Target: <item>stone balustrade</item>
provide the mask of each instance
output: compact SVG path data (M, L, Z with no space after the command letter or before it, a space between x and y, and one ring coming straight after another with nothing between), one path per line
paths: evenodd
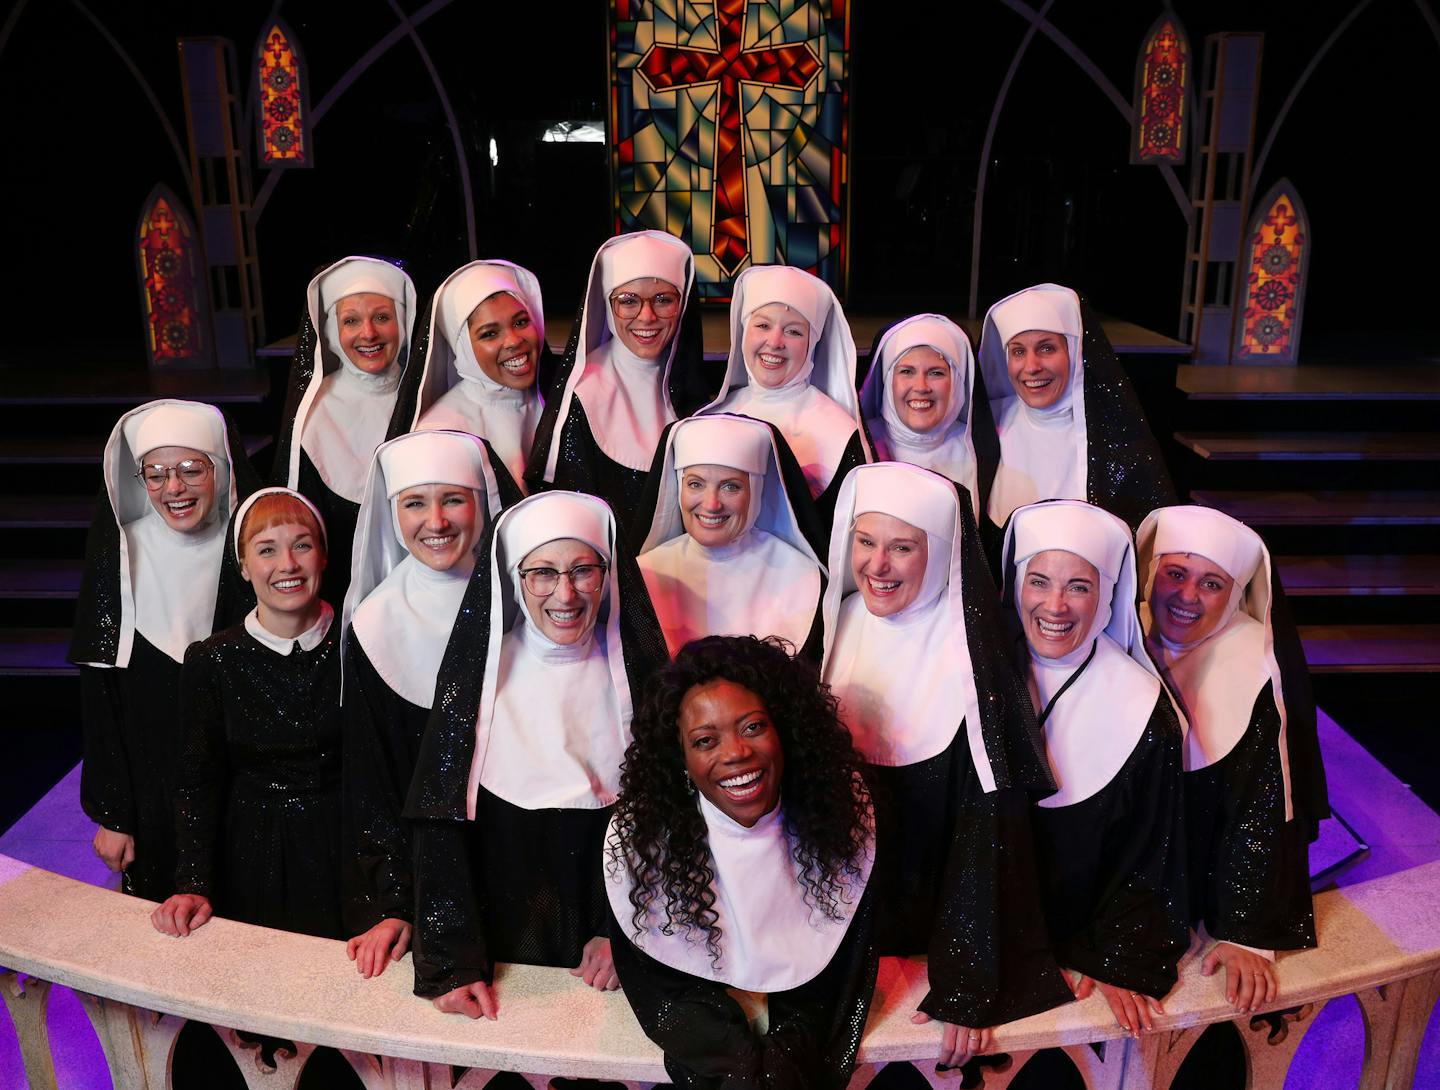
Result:
M162 936L149 925L149 904L0 856L0 966L0 990L17 1030L31 1088L56 1086L44 1011L51 982L76 989L95 1028L117 1090L168 1088L169 1055L181 1027L192 1018L217 1027L252 1090L292 1090L316 1044L339 1048L368 1090L418 1090L442 1086L479 1090L496 1070L524 1073L533 1086L544 1089L552 1076L590 1076L644 1088L666 1080L660 1053L639 1029L621 993L596 994L561 969L504 966L496 976L501 1018L479 1023L442 1013L412 995L409 956L374 980L359 978L340 943L216 919L185 940ZM1245 1049L1251 1087L1279 1087L1306 1031L1327 1000L1354 994L1365 1016L1361 1090L1412 1086L1426 1024L1440 994L1440 861L1317 897L1318 949L1281 958L1279 1007L1288 1013L1235 1019ZM997 1029L996 1048L1012 1055L1009 1068L984 1070L985 1088L1003 1090L1037 1048L1063 1047L1091 1090L1165 1090L1204 1026L1234 1018L1223 994L1222 976L1203 977L1192 955L1155 1031L1136 1041L1121 1034L1099 995ZM954 1085L933 1071L938 1029L909 1021L927 986L923 959L882 959L879 982L852 1090L861 1090L887 1062L912 1061L933 1085ZM281 1053L272 1069L234 1035L236 1029L303 1042L294 1057ZM455 1083L449 1065L471 1069Z

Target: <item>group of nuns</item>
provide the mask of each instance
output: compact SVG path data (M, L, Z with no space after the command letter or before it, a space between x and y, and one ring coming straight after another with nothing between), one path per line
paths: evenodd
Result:
M1315 945L1306 849L1327 806L1305 669L1262 539L1224 513L1176 504L1156 445L1100 325L1074 291L1047 283L1002 299L986 315L978 362L962 329L936 313L905 318L877 338L862 385L850 327L831 288L795 267L748 267L735 281L724 370L702 358L693 255L676 237L647 230L610 239L598 250L564 358L550 354L538 281L509 261L473 261L442 282L416 337L417 291L403 270L375 257L343 258L310 282L271 487L259 488L233 427L209 404L156 400L121 417L108 443L72 657L82 668L86 744L81 794L99 854L168 934L186 936L214 914L339 939L366 978L412 950L416 993L469 1017L504 1015L496 962L562 966L597 990L622 988L678 1087L843 1087L853 1069L881 955L928 955L929 991L913 1018L937 1023L942 1065L992 1050L992 1027L1098 991L1128 1032L1150 1029L1193 937L1238 1010L1274 1005L1276 952Z

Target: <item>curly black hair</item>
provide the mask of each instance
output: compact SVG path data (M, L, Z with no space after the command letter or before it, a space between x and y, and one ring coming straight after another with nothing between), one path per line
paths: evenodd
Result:
M643 933L652 905L664 902L663 934L673 934L676 927L704 932L712 963L719 965L721 931L714 908L713 872L705 822L687 779L678 723L682 701L694 687L722 678L744 687L762 699L779 737L784 757L781 791L784 828L791 841L806 899L832 919L840 919L847 878L857 876L872 835L872 807L862 759L839 716L837 700L809 662L794 656L786 642L778 638L712 636L687 643L674 660L653 674L633 722L633 739L625 755L612 836L607 846L610 867L627 866L634 883L630 895L636 938Z

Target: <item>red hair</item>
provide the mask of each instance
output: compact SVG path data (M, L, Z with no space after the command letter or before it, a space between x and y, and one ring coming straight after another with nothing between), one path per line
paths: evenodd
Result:
M294 495L281 492L265 494L255 501L245 514L238 536L238 555L243 559L250 540L261 531L282 525L297 524L305 527L310 531L322 553L327 553L325 532L315 514L308 505Z

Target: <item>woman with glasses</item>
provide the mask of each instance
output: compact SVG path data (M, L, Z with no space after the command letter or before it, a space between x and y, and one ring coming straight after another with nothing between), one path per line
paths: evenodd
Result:
M504 1002L491 988L496 961L564 967L602 991L617 987L608 938L600 853L641 683L665 656L664 642L633 559L626 550L608 506L594 497L563 491L531 496L502 514L486 538L440 668L434 712L419 754L405 815L413 820L416 901L415 990L445 1011L494 1018Z
M698 306L694 304L694 258L685 243L663 231L643 231L608 239L595 256L575 332L541 421L525 477L530 492L553 488L586 492L606 500L624 527L639 508L645 482L665 425L690 415L714 395L714 385L704 375Z
M236 585L221 586L226 523L237 503L254 488L253 474L241 445L219 410L209 405L183 401L155 401L124 414L113 429L103 455L104 484L87 543L87 564L69 658L80 666L84 744L81 799L86 814L98 824L93 846L98 856L121 877L125 892L161 901L175 888L174 792L181 723L178 707L180 667L188 645L239 619L247 597Z

